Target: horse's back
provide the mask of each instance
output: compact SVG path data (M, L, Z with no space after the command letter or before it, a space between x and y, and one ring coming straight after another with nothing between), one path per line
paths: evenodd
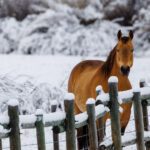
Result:
M90 88L89 88L93 78L97 72L100 68L103 63L102 61L96 60L85 60L87 61L83 61L75 66L72 71L69 80L68 87L68 91L74 93L75 95L75 112L77 113L85 111L85 104L86 98L90 96ZM77 104L77 108L76 106Z
M96 71L101 66L103 62L99 60L86 60L84 61L83 61L76 65L73 69L70 75L68 86L68 90L69 92L73 92L74 86L75 83L76 85L76 80L78 80L82 73L83 74L87 74L88 76L88 72L92 72L91 73ZM87 78L87 76L84 77Z

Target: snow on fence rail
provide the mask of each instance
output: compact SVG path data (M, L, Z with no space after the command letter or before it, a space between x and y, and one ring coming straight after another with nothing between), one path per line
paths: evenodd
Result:
M52 107L52 113L47 114L43 114L42 111L38 110L35 115L18 115L18 102L14 100L8 102L8 116L0 116L0 139L4 138L10 138L10 150L21 150L20 133L20 128L24 129L35 128L37 133L37 138L38 150L45 150L45 142L44 127L53 126L53 132L54 150L59 149L59 133L66 131L66 144L67 150L76 150L76 144L75 129L79 128L85 125L88 125L91 138L95 139L93 143L90 139L90 150L99 148L101 149L105 148L106 149L113 145L116 150L121 150L123 145L125 146L137 143L137 150L145 150L144 142L145 140L147 149L150 148L150 132L145 133L144 137L144 128L146 132L149 130L148 115L147 107L150 103L147 99L150 99L150 87L144 87L144 83L143 80L140 84L141 88L135 91L131 90L120 92L117 91L117 85L116 80L110 80L109 87L110 90L108 94L101 91L100 92L101 88L97 88L97 93L101 93L96 98L97 107L93 104L93 100L89 100L86 105L87 105L87 111L80 114L74 116L73 108L74 104L74 96L71 94L67 95L64 102L65 112L56 112L56 103ZM119 118L119 104L123 103L127 103L129 102L133 102L134 108L135 124L138 124L138 126L135 126L136 130L136 135L129 141L125 140L126 138L121 139L120 129ZM112 140L104 141L99 145L98 144L97 132L96 125L93 120L97 120L102 118L109 110L108 108L110 100L114 105L110 109L112 135L113 143ZM2 149L2 141L0 140L0 149ZM143 107L143 112L141 111Z

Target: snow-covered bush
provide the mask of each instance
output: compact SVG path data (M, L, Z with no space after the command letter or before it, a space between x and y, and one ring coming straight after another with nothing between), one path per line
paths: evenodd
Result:
M38 109L43 109L46 113L50 112L51 106L51 102L52 104L53 100L58 101L58 105L63 99L63 93L61 89L59 88L46 83L35 84L37 83L35 82L34 82L33 78L32 78L28 76L21 77L25 79L22 80L22 79L18 77L16 82L10 77L4 76L2 77L1 75L0 80L0 100L1 98L0 105L0 113L7 113L7 102L11 99L16 99L20 102L19 103L20 114L30 114L35 112L37 108Z
M136 49L143 54L144 50L146 53L147 54L145 55L150 54L149 50L150 52L150 4L147 9L144 8L140 10L140 11L138 15L138 20L135 22L134 26L136 33L135 31L136 35Z
M115 43L116 39L116 34L120 26L115 23L106 21L102 21L99 19L93 24L86 27L81 24L80 25L80 21L73 11L72 9L67 9L63 13L59 10L55 11L56 10L49 10L42 14L38 15L33 15L28 17L20 23L16 20L11 18L2 19L0 23L1 34L2 38L0 38L2 44L4 39L8 44L8 46L2 45L0 51L6 53L14 51L18 53L31 54L54 54L77 55L100 55L106 53L107 50L111 50ZM86 15L87 9L82 12L78 12L78 16L83 15L85 16L81 16L88 19L93 17L98 18L98 14L94 13ZM12 41L13 44L10 44L10 40ZM9 38L4 37L10 37ZM93 8L88 8L91 9Z
M18 21L14 18L10 17L2 18L0 20L0 41L1 45L0 49L0 53L7 53L34 54L48 54L79 55L86 56L93 55L95 56L104 55L113 48L116 42L116 34L119 29L134 29L135 33L135 40L136 50L141 49L145 51L149 49L149 17L149 11L148 0L145 1L142 6L140 4L138 0L131 4L130 8L134 7L133 10L128 7L130 1L128 0L123 1L119 0L112 1L94 0L95 1L89 0L87 5L83 10L65 5L69 2L78 2L78 0L71 1L69 0L56 0L58 1L50 0L45 0L45 6L47 5L51 9L44 10L44 12L39 14L35 14L29 15L22 21ZM128 11L133 11L140 7L142 7L137 14L132 14L130 20L127 12L122 12L115 15L115 9L116 11L120 10L123 11L122 6L130 10ZM127 22L133 24L133 26L125 27L120 25L120 20L123 24L126 15L127 17ZM106 13L111 13L109 14L114 15L112 22ZM63 1L66 4L62 4ZM38 6L43 6L41 5L35 5Z

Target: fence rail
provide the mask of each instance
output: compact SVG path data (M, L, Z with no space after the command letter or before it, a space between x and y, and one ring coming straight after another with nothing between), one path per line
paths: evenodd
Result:
M73 96L67 96L65 101L65 112L55 112L56 108L52 113L47 114L23 115L18 115L18 107L17 102L10 101L8 104L8 115L4 116L0 116L0 125L3 129L0 130L0 139L6 138L10 138L10 150L21 150L20 133L20 128L25 129L29 129L36 128L37 136L38 150L45 150L44 127L48 127L53 126L53 133L54 143L59 143L59 138L58 134L65 131L66 133L66 139L67 150L75 150L76 148L75 128L79 128L83 126L88 125L90 130L89 135L93 140L94 137L94 144L90 139L90 149L97 149L98 145L97 139L97 130L94 121L99 119L106 115L110 111L112 123L111 122L112 132L112 141L107 145L104 140L100 146L105 146L107 150L110 145L114 145L116 150L121 150L122 146L137 143L137 150L145 150L145 140L147 144L147 148L150 144L148 144L150 140L149 136L150 132L145 133L146 136L144 138L144 128L147 132L149 128L148 119L148 111L142 113L142 110L147 108L150 104L150 87L144 87L145 83L140 83L141 87L136 92L132 90L125 91L119 92L117 90L117 83L112 81L111 85L109 82L110 88L110 93L105 93L99 94L95 100L101 102L96 106L87 103L87 109L88 111L74 116L73 109ZM121 105L121 103L126 103L133 102L134 106L135 116L135 121L138 126L135 126L136 130L136 137L131 140L131 142L121 141L122 137L120 135L120 124L120 120L118 116L119 114L119 106L118 101ZM59 150L59 144L54 144L54 149ZM114 108L109 106L110 100L114 104ZM17 141L14 142L14 135ZM16 121L14 121L14 115L16 117ZM0 145L0 149L2 149L1 144ZM14 114L13 118L12 116L13 112ZM13 144L17 142L19 144ZM128 144L123 144L126 142ZM136 115L140 115L140 117ZM109 111L108 106L110 109Z

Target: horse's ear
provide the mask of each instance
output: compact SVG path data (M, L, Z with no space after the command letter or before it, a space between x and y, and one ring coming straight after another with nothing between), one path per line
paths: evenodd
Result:
M117 36L119 41L121 39L122 35L121 29L120 31L119 29Z
M131 30L130 29L129 34L130 39L133 39L134 35L133 31Z

